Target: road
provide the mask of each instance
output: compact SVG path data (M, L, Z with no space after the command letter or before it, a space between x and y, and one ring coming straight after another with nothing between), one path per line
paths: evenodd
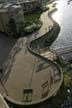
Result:
M1 68L3 63L5 62L7 58L9 53L16 42L16 39L9 38L0 33L0 68Z

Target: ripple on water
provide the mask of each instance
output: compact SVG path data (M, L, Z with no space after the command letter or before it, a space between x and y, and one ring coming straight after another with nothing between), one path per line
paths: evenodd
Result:
M70 5L67 4L68 0L59 0L58 2L57 0L57 5L56 6L58 10L58 11L53 14L53 17L56 22L58 22L59 26L60 24L61 29L60 33L58 37L54 43L52 44L51 48L56 48L54 49L58 48L62 47L60 48L65 47L72 46L72 18L71 20L72 16L71 12L72 8L72 4L70 2Z

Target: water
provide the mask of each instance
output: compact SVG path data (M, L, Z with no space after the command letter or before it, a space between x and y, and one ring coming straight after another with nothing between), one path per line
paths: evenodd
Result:
M71 1L69 5L68 2L68 0L61 0L54 2L57 3L56 7L58 10L52 15L54 16L52 16L55 21L60 25L61 29L60 33L59 33L58 37L52 45L51 48L55 49L58 48L56 49L61 48L62 48L71 46L72 48L72 3Z

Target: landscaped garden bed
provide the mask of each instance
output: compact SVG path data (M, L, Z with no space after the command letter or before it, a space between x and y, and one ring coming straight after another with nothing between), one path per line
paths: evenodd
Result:
M34 12L36 13L26 14L25 17L25 26L24 31L26 34L34 32L36 30L40 29L40 28L42 25L42 21L39 20L42 12Z
M42 22L40 21L36 22L35 22L25 27L24 30L25 33L31 33L35 31L36 30L40 29L40 28L42 24Z

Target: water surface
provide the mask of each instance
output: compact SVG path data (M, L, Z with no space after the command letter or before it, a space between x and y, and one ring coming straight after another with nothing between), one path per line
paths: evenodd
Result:
M58 37L52 45L51 48L55 49L58 48L56 49L61 48L62 48L71 46L72 48L72 3L71 1L68 5L68 0L59 0L54 2L57 3L56 8L59 10L57 11L53 14L53 16L54 20L60 25L61 29L60 34L59 33Z

